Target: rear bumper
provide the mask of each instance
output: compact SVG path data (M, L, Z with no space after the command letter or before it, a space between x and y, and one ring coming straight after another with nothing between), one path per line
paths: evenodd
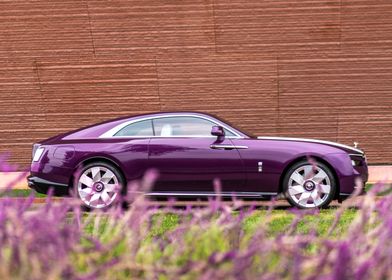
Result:
M35 176L29 176L27 179L28 183L28 187L35 190L40 193L47 194L50 189L53 189L53 194L56 195L61 196L70 194L69 193L69 186L67 185L49 181Z

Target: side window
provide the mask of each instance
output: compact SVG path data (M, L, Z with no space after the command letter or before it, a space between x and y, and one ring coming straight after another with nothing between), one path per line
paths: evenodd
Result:
M114 136L130 136L128 137L137 136L144 136L149 137L154 135L152 125L152 121L150 120L143 120L145 121L141 121L134 123L133 123L125 127L115 134Z
M195 117L166 117L164 118L154 119L153 122L156 137L157 136L167 137L174 136L189 136L193 137L200 136L211 136L211 128L216 124L208 120L203 119ZM230 132L225 129L226 136L233 136L234 134Z

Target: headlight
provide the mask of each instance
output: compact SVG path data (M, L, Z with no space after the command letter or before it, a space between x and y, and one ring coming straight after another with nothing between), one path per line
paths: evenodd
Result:
M38 147L40 148L37 148L34 154L33 161L34 162L35 162L39 161L45 149L42 147Z
M366 160L366 159L365 155L357 154L350 154L350 157L352 166L363 166L365 164Z

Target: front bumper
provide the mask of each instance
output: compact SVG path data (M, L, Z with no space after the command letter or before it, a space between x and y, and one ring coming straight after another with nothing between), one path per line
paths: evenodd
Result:
M47 194L50 189L53 189L53 194L57 196L61 196L68 195L69 193L69 186L65 184L62 184L53 182L34 176L30 176L27 178L28 184L28 186L32 189L36 190L38 193Z

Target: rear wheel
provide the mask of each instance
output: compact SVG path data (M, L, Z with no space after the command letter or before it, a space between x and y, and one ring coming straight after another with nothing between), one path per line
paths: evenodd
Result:
M103 209L108 208L118 201L124 187L124 181L119 171L111 165L104 162L95 162L89 164L82 168L80 174L78 174L76 181L76 188L79 197L87 208L94 209Z
M283 188L286 198L291 205L300 208L320 208L328 206L335 196L336 190L336 181L332 172L325 164L318 162L312 164L307 161L302 161L293 165L287 172L283 181Z

